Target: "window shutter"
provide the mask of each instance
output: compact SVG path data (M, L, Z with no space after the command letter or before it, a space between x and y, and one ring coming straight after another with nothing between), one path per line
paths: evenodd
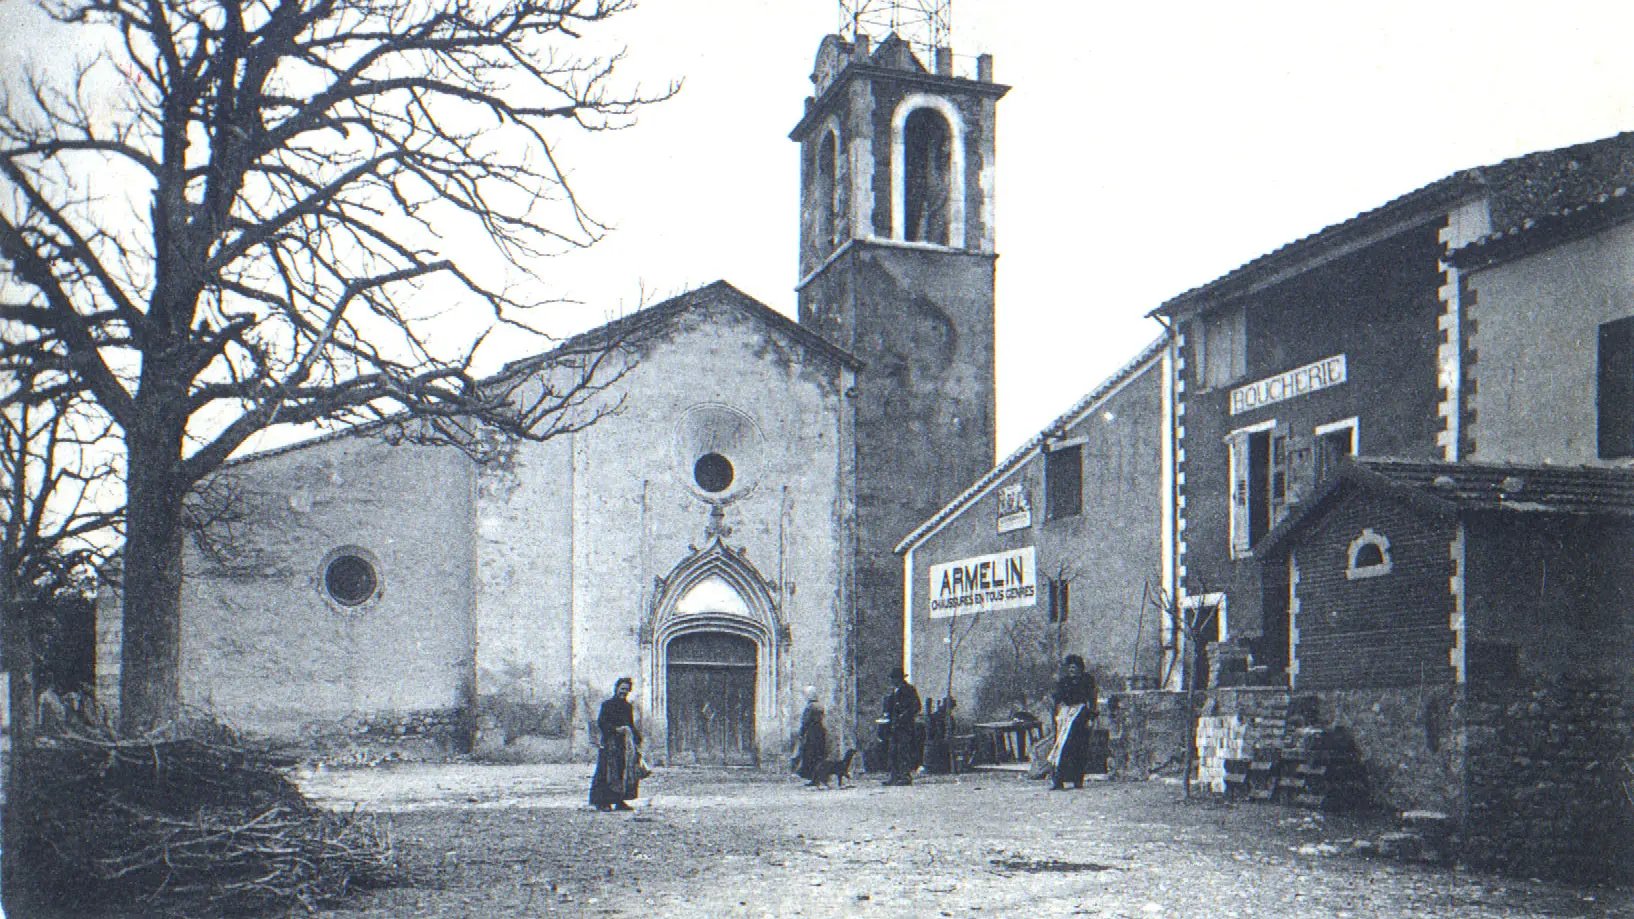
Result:
M1230 504L1230 544L1233 557L1240 557L1248 554L1251 544L1250 514L1249 509L1250 481L1249 438L1246 434L1237 434L1229 438Z
M1288 489L1286 504L1298 504L1309 498L1313 492L1316 480L1315 439L1295 434L1290 436L1288 450Z
M1080 446L1074 445L1047 452L1045 465L1048 518L1052 520L1075 516L1081 513L1082 503L1082 463Z
M1634 456L1634 316L1599 326L1597 407L1598 423L1598 456L1606 459Z

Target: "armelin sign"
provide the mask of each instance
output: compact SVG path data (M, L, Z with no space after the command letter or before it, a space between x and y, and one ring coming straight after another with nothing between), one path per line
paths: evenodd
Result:
M1028 547L931 566L929 572L930 617L935 619L1032 606L1036 597L1035 547Z

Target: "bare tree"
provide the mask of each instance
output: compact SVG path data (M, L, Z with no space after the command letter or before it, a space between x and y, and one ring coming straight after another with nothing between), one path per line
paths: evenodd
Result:
M391 417L418 417L413 435L460 441L477 424L497 425L515 436L542 439L590 423L612 343L600 338L540 378L480 381L470 368L485 334L450 335L451 316L495 330L538 332L527 310L544 302L515 278L538 272L540 258L594 242L604 230L580 208L555 157L553 130L619 127L645 102L671 95L611 86L618 57L573 53L583 34L631 7L626 0L38 0L57 21L94 36L104 50L63 81L38 72L0 97L0 321L22 331L4 338L0 372L45 368L65 371L120 431L127 474L122 710L128 728L168 720L179 702L178 614L185 496L258 432L279 425L345 425ZM448 253L443 239L482 240L484 254Z
M1154 589L1149 595L1153 607L1161 616L1171 635L1163 648L1166 658L1160 685L1168 685L1177 674L1186 697L1186 711L1183 759L1185 796L1189 799L1192 792L1192 776L1196 763L1197 697L1199 692L1207 688L1208 676L1200 654L1217 630L1217 605L1200 601L1208 594L1206 589L1197 594L1198 602L1191 602L1183 595L1172 594L1161 586Z
M0 393L0 571L5 669L10 673L13 726L26 744L35 700L34 674L41 663L41 630L51 608L67 595L86 593L88 580L117 540L121 514L107 496L120 486L120 472L111 449L111 422L61 374L0 375L8 384Z
M65 613L89 616L88 577L118 538L119 513L110 509L104 493L119 488L119 471L109 447L111 422L60 373L41 369L32 373L0 374L0 643L9 680L11 753L7 758L7 806L0 810L4 823L0 883L6 906L18 914L27 913L34 879L23 872L25 823L32 815L25 804L36 777L31 765L42 681L63 682L62 639ZM95 626L77 620L71 624L81 629Z

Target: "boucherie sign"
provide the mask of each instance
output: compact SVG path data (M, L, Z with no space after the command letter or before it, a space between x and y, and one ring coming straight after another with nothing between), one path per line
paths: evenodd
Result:
M933 619L1030 606L1034 604L1036 595L1035 564L1035 548L1029 547L931 566L929 571L930 615Z
M1346 355L1340 354L1231 390L1229 414L1235 415L1346 382Z

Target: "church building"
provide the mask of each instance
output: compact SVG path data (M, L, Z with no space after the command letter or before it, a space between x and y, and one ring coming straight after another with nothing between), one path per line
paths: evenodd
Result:
M585 412L608 411L587 427L540 442L486 437L481 451L415 443L387 425L348 430L234 461L204 489L228 497L187 546L181 615L183 701L257 733L295 740L336 758L388 749L474 750L523 759L577 759L591 755L589 722L619 676L634 677L633 701L650 761L773 764L785 757L809 686L816 687L836 743L854 743L859 719L873 720L889 669L902 663L902 567L892 547L994 463L994 110L1007 88L993 83L990 57L969 77L954 75L952 53L935 48L926 61L894 33L876 45L864 34L821 42L809 100L792 135L803 151L797 323L721 281L637 312L505 369L492 382L522 390L543 385L573 355L617 339ZM117 697L118 609L105 604L99 623L101 697Z

